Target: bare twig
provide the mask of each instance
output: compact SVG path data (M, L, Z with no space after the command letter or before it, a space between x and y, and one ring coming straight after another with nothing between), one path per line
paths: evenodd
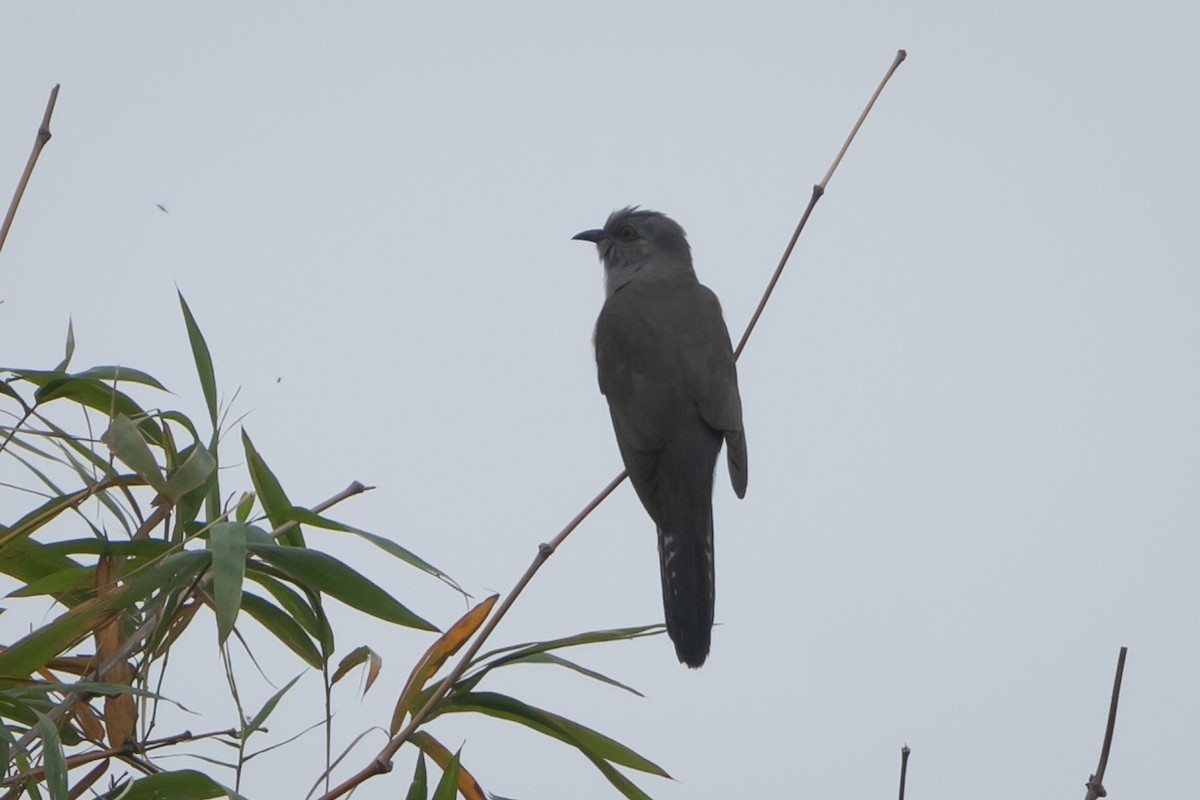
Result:
M1114 731L1120 691L1127 651L1127 647L1121 646L1113 686L1107 723L1099 764L1096 771L1085 785L1088 790L1084 800L1097 800L1106 796L1106 791L1102 784L1109 756Z
M68 770L99 760L127 755L135 750L140 753L188 742L221 736L236 737L239 731L230 729L199 734L187 731L160 739L139 744L134 747L121 747L100 749L70 756L65 759ZM8 786L35 780L41 780L45 774L45 766L33 768L23 773L0 779L0 786Z
M346 794L371 777L390 772L393 756L429 717L463 673L502 619L536 573L562 543L594 509L626 479L628 473L623 471L606 485L549 543L541 544L535 557L509 593L496 609L453 668L431 694L425 705L412 716L408 724L392 738L368 765L322 796L319 800L333 800ZM735 352L735 358L740 355L782 272L814 206L877 98L893 73L907 55L901 49L845 141L825 177L814 189L813 195L756 310L749 323Z
M899 786L899 800L904 800L905 794L906 776L908 759L911 751L906 743L901 749L901 766Z
M34 145L3 222L0 226L0 250L5 242L14 217L39 156L42 150L51 137L50 122L60 87L57 83L51 91L35 141Z
M821 182L815 185L807 207L803 213L774 273L735 350L735 359L740 356L770 297L817 202L824 193L826 187L874 104L894 72L906 57L906 50L900 49L895 58L860 115Z

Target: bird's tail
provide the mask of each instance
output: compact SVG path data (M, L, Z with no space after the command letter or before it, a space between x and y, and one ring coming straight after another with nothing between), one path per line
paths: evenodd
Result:
M668 527L658 526L658 538L666 627L680 661L693 669L702 666L709 653L715 603L715 581L712 512L710 503L700 503L695 514L689 515L691 524Z

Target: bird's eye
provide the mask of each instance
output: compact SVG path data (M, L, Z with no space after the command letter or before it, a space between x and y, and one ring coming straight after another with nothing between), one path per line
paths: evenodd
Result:
M618 231L617 238L623 242L629 242L635 239L637 236L635 229L629 225L625 225Z

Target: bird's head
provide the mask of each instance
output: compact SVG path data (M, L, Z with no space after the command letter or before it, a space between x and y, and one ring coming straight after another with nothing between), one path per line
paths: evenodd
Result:
M662 213L631 206L611 213L603 228L583 231L575 235L572 239L594 242L605 267L609 294L632 279L638 273L648 267L655 277L665 278L678 274L693 277L690 252L685 233L680 225Z

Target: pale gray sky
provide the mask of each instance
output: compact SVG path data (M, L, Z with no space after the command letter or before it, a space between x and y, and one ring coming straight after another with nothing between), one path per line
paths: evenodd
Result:
M534 552L621 468L589 346L603 291L594 248L569 239L624 204L668 212L688 230L700 277L722 297L730 330L739 335L810 193L898 47L909 53L821 202L740 367L751 467L747 499L735 501L721 466L715 496L719 621L708 666L695 673L678 666L666 637L576 651L572 657L645 691L644 701L544 667L512 672L493 686L607 732L665 766L676 782L633 776L654 798L886 797L895 792L900 745L911 745L910 798L1078 797L1098 755L1118 647L1131 647L1107 787L1112 797L1186 796L1200 743L1200 269L1199 5L1195 3L943 2L492 4L8 4L0 28L0 192L6 200L20 173L51 85L62 83L53 132L0 260L2 363L52 367L71 316L79 344L75 364L124 363L159 375L197 417L202 409L174 291L183 290L207 335L223 389L296 502L316 503L357 478L380 488L337 509L339 519L398 539L480 594L509 588ZM653 527L626 485L569 539L497 632L498 644L662 619ZM582 756L506 725L445 718L432 727L492 792L521 799L617 796ZM341 635L341 653L367 642L386 657L385 673L364 704L339 688L338 741L386 720L409 667L430 638L371 625ZM454 594L335 536L310 538L350 561L443 625L464 609ZM248 797L299 797L317 771L321 737L313 734L248 773ZM217 661L166 688L191 708L217 706L194 730L232 724ZM320 718L319 681L310 674L273 730L281 738ZM408 756L355 797L396 797L412 766ZM282 686L300 667L268 647L269 678ZM346 760L357 770L382 743L377 735ZM272 691L245 665L247 692ZM249 485L231 470L227 489Z

